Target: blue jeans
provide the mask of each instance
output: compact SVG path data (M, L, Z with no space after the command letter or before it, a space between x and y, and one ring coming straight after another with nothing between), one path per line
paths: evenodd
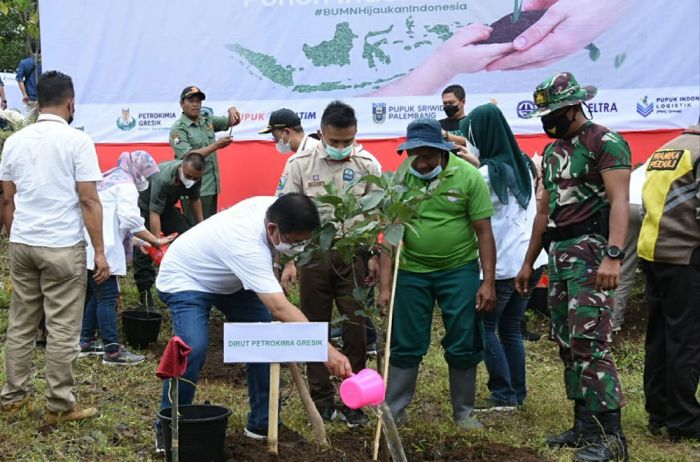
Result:
M492 311L485 314L483 318L485 333L485 345L484 360L489 374L488 387L491 393L491 400L499 404L522 405L527 395L524 347L521 328L521 322L530 297L520 296L515 289L514 279L496 280L496 291L497 299L496 306ZM534 271L530 284L531 289L541 277L542 267Z
M158 296L169 308L172 314L173 334L179 337L192 348L187 360L187 368L179 383L179 404L192 404L200 371L205 362L209 338L208 327L211 308L214 306L223 313L229 322L271 322L271 314L253 291L241 290L233 294L223 295L194 291L185 291L173 293L158 292ZM269 364L246 364L247 374L249 403L251 411L248 416L248 429L266 429L268 424L269 374ZM172 407L169 395L170 381L164 380L160 409Z
M95 339L97 329L99 329L106 351L111 353L119 349L119 339L117 331L116 308L119 292L117 276L111 276L101 284L96 284L93 278L93 272L89 270L87 278L87 285L86 298L80 338L80 342L87 342Z

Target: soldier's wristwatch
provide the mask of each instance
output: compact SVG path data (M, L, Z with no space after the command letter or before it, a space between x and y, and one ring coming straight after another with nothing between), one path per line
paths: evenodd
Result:
M614 260L623 260L625 255L624 253L619 247L615 246L606 246L605 251L606 256Z

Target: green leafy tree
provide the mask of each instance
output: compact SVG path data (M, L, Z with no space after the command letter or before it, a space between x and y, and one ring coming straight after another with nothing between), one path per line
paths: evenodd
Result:
M31 43L34 42L38 44L40 35L39 22L39 17L36 0L0 0L0 69L12 70L16 67L19 60L31 53Z

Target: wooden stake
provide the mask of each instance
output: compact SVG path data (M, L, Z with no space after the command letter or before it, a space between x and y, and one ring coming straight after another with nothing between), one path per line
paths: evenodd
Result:
M383 369L383 377L385 386L387 385L388 377L390 353L393 318L393 311L397 280L397 276L400 258L404 242L400 241L397 247L394 263L392 285L387 324L387 330L385 346L385 351ZM373 453L373 461L377 461L381 436L382 423L379 418L375 435Z
M279 401L280 373L280 363L270 363L270 378L269 401L268 432L267 441L268 439L268 452L278 455L278 435Z
M300 371L299 366L295 363L289 363L288 365L295 385L299 393L301 400L308 415L311 423L316 443L322 446L328 446L329 443L326 437L325 426L316 406L314 404Z

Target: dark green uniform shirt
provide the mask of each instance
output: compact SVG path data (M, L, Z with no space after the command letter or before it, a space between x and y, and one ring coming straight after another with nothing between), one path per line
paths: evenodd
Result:
M182 183L177 181L178 177L178 168L182 161L180 160L174 160L159 164L160 171L152 175L148 178L149 184L149 188L139 194L138 205L140 209L162 214L167 207L175 206L182 196L186 196L192 199L196 199L200 197L200 193L201 181L197 181L189 190Z
M207 147L215 142L215 132L227 130L230 126L228 117L218 117L205 114L201 114L198 123L190 119L183 113L180 118L176 121L171 129L169 140L170 144L174 150L176 159L181 159L191 150ZM206 196L217 195L220 191L220 178L217 153L214 152L205 158L206 164L205 172L202 178L201 195Z

